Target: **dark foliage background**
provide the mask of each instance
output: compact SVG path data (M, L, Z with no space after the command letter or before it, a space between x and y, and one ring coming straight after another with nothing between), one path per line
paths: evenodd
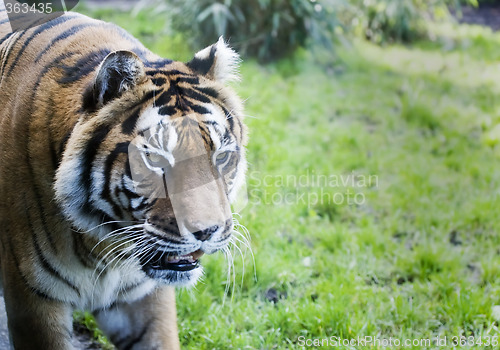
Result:
M332 43L341 36L352 33L359 34L376 43L395 42L411 42L426 35L426 23L442 20L450 16L449 8L457 12L463 4L478 6L477 0L298 0L222 0L215 1L205 0L172 0L167 2L175 15L173 24L175 29L188 34L193 43L207 45L214 42L221 35L230 39L232 45L245 55L255 57L262 61L267 61L284 57L295 51L297 47L305 46L311 43L318 44L328 49L332 49Z

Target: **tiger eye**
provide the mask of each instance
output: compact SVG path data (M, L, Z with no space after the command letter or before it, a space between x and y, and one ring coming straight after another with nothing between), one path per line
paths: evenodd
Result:
M218 162L222 162L226 160L229 154L230 153L226 151L226 152L219 153L216 157L216 161Z
M160 155L156 153L147 152L146 155L151 164L151 165L156 166L161 165L162 162L164 158Z

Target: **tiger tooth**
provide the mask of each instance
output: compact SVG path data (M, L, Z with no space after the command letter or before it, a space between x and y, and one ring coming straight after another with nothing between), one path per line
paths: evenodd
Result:
M167 262L172 263L176 263L180 261L181 259L181 257L177 256L168 256L167 258Z
M190 263L194 263L196 261L199 256L199 253L197 256L196 252L194 253L188 254L180 256L177 255L173 256L166 256L165 259L167 263L175 264L181 262L181 261L185 261Z

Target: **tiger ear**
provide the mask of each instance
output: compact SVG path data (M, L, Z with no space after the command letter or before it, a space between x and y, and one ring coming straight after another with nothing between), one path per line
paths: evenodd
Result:
M130 89L136 85L146 77L143 63L135 53L128 51L115 51L106 56L99 66L94 82L87 90L84 95L84 101L83 106L85 110L94 111L100 108L110 101L121 96L126 91Z
M238 54L225 43L221 36L218 41L218 42L196 53L193 59L186 64L191 70L212 80L223 82L239 80L238 67L239 69L240 58Z

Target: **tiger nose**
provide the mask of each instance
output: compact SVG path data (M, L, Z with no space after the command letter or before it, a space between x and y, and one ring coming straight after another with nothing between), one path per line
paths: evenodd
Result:
M217 225L213 225L215 226L212 226L203 230L199 230L195 232L193 232L194 237L200 241L205 241L209 239L212 235L214 233L219 229L219 226Z

